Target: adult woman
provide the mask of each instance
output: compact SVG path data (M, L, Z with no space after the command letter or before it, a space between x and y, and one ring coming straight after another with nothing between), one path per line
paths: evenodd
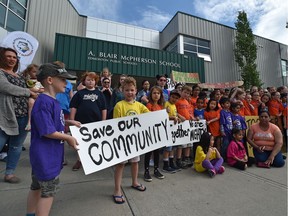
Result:
M149 102L147 96L149 92L150 84L148 80L143 80L142 83L142 90L141 90L137 93L136 100L139 102L143 103L145 105Z
M165 88L167 84L167 80L168 76L165 74L163 75L157 75L156 78L157 82L156 80L157 84L156 85L162 88L163 92L164 100L167 101L168 101L169 97L169 90L165 89Z
M0 149L2 149L5 144L8 143L9 147L6 165L6 169L5 174L4 181L10 183L17 183L21 180L16 177L14 173L21 154L22 148L23 143L26 137L27 133L25 129L28 121L28 97L30 96L37 97L37 94L29 90L26 86L24 77L18 75L16 72L18 68L19 62L16 51L10 48L2 48L0 51L0 108L1 112L0 119Z
M253 147L253 151L257 166L262 167L268 167L272 166L276 167L280 167L284 166L285 162L282 155L281 150L283 143L283 137L281 132L279 128L275 125L269 122L270 120L270 116L268 111L269 110L265 109L260 111L259 118L259 123L255 123L249 128L247 138L248 143Z
M128 75L123 74L121 76L120 74L119 82L117 87L113 89L111 101L111 105L114 109L114 107L116 104L118 102L124 99L123 88L122 90L122 85L127 76Z

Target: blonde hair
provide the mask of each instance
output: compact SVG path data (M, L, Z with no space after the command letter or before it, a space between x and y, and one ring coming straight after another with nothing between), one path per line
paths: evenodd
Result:
M132 77L128 77L130 76L126 77L123 83L123 88L127 85L131 85L132 83L133 87L134 85L136 89L136 80Z

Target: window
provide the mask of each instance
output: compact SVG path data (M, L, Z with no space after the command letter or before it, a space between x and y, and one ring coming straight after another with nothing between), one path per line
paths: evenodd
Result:
M163 49L170 52L173 52L178 53L178 49L177 40L176 38L171 44L166 47L166 49Z
M7 0L0 0L0 2L1 2L5 5L7 5Z
M0 27L4 27L5 23L6 9L5 7L0 4Z
M288 74L288 68L287 61L285 60L281 60L281 66L282 72L282 76L285 76L285 78Z
M204 58L205 61L211 61L210 52L210 41L202 39L190 37L184 36L184 54L191 56L197 56L203 58Z
M25 27L27 11L28 0L0 0L0 26L7 30L8 31L24 31Z
M22 18L25 19L25 17L26 11L24 7L22 6L17 2L15 1L17 0L10 0L9 3L9 8Z
M7 20L6 29L11 32L12 31L24 31L24 27L25 25L24 21L17 16L13 13L9 11L8 14Z

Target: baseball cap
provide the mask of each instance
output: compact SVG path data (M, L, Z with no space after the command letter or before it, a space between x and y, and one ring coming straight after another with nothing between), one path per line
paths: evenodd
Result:
M170 94L170 95L174 95L172 94L177 95L180 97L181 97L181 96L178 90L175 89L171 91Z
M38 71L37 76L37 80L40 81L44 80L45 79L50 76L53 77L59 77L71 80L76 79L77 77L72 75L67 72L65 68L60 67L59 65L52 63L46 63L42 65L41 65Z

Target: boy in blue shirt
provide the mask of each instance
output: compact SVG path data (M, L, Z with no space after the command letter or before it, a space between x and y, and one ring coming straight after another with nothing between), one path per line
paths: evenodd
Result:
M59 188L59 176L63 165L62 165L64 154L64 140L77 151L77 142L75 138L64 133L64 116L58 101L56 99L56 94L65 91L66 79L75 79L76 77L71 75L63 68L55 64L48 63L42 65L39 69L37 79L44 87L44 92L38 96L33 107L31 117L31 136L30 161L32 168L32 181L27 200L27 216L42 215L49 215L50 210L52 205L54 196ZM80 122L69 120L65 122L73 125L80 126Z
M227 149L232 137L232 130L233 128L232 115L230 111L230 102L229 98L225 97L222 97L219 102L222 108L222 109L220 112L220 130L222 138L221 155L222 156L225 161L226 159L226 157Z

